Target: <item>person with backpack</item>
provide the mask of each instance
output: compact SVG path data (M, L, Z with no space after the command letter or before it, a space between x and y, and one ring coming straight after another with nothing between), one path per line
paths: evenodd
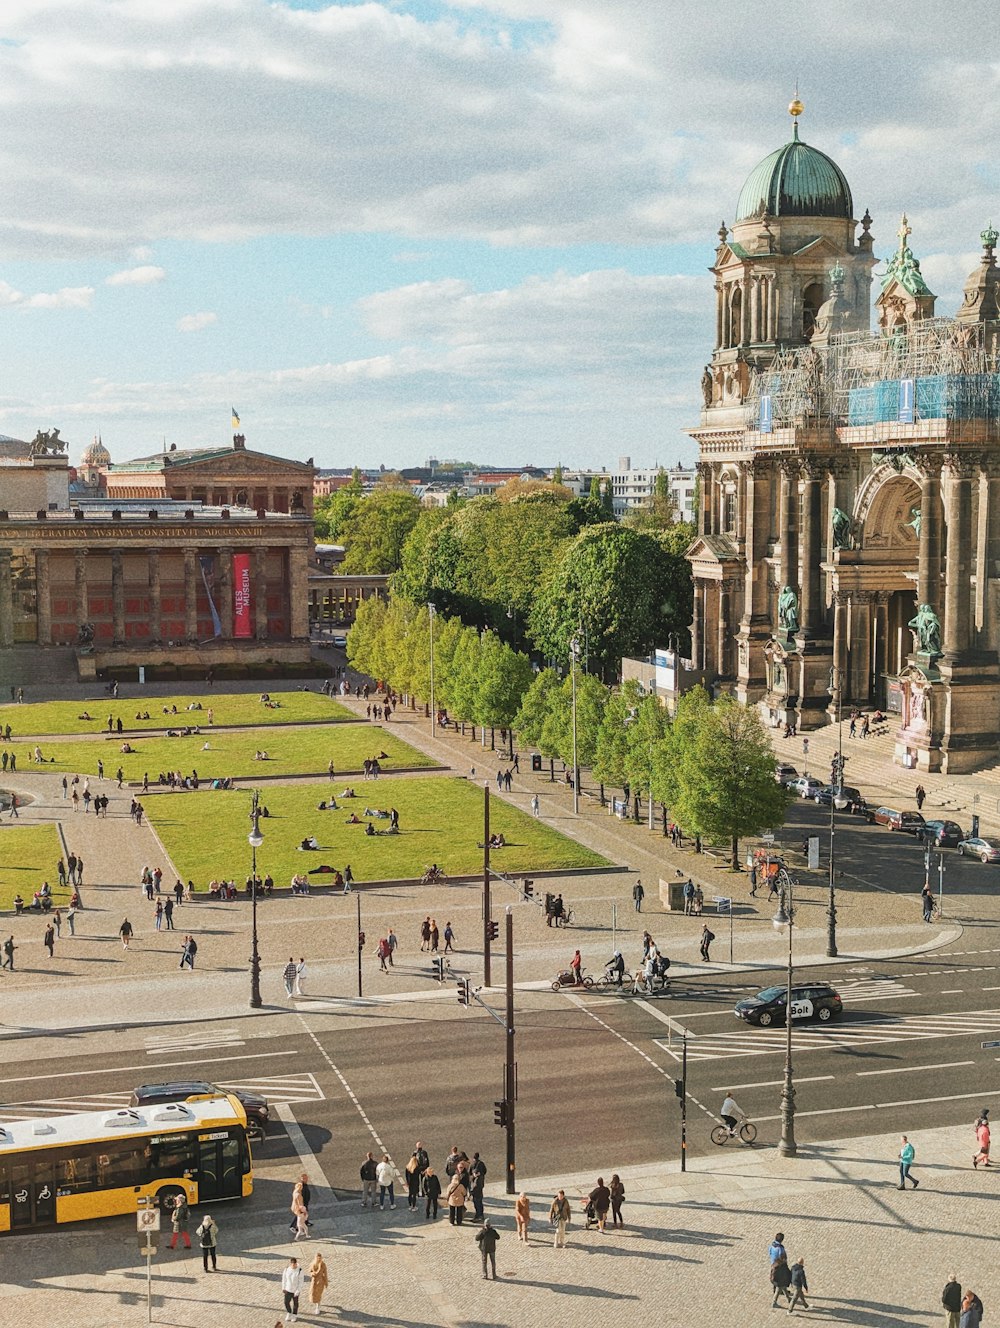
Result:
M715 937L714 932L713 934L706 923L702 930L700 948L701 959L706 962L710 960L709 948Z
M499 1240L499 1234L492 1225L490 1219L486 1218L482 1227L476 1235L476 1241L479 1246L482 1260L482 1276L484 1280L488 1280L487 1265L488 1261L492 1271L492 1279L497 1281L496 1264L496 1247Z
M177 1247L178 1236L182 1237L185 1249L191 1249L191 1241L188 1233L189 1219L189 1207L186 1195L180 1193L176 1198L171 1215L172 1235L169 1248L173 1249Z
M218 1227L210 1214L205 1214L196 1232L202 1253L204 1270L207 1274L209 1270L209 1260L211 1260L211 1271L217 1271L217 1245Z
M783 1251L771 1265L770 1272L770 1282L773 1290L772 1309L777 1306L780 1297L783 1293L787 1301L791 1304L792 1296L790 1291L791 1279L791 1271L787 1263L787 1257Z
M365 1159L360 1168L360 1177L362 1184L362 1207L367 1209L369 1198L374 1209L375 1203L375 1192L377 1176L377 1166L372 1153L368 1152Z
M684 914L692 914L693 908L695 889L693 881L690 877L683 887L684 909Z

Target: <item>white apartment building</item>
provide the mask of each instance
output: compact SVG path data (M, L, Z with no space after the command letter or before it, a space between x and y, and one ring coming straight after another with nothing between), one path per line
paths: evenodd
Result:
M666 475L670 492L674 502L678 520L691 521L695 520L696 469L692 466L686 467L679 463L669 468L658 466L646 468L632 468L630 456L619 457L618 470L611 475L615 516L620 517L630 510L645 506L654 495L658 475L662 469Z

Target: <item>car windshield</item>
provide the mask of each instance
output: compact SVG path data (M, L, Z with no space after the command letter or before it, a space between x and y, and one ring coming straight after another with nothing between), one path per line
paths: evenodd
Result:
M756 999L765 1003L773 1001L784 996L785 992L785 988L777 986L773 986L760 991L755 998Z

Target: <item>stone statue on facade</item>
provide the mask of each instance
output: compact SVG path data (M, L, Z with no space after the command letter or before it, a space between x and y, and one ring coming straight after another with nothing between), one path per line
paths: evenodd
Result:
M29 456L34 457L62 453L67 448L67 442L59 437L60 431L57 427L46 431L38 430L34 439L29 446Z
M799 630L798 601L797 595L790 585L785 585L781 590L778 601L778 607L779 627L789 632L795 632Z
M701 380L701 386L703 397L704 406L707 408L711 407L713 395L713 376L710 367L706 365Z
M849 549L851 542L851 520L847 513L837 507L833 507L832 517L833 546L837 549Z
M923 603L918 606L916 615L907 625L916 634L918 652L927 655L941 655L941 628L939 618L930 605Z
M916 536L919 538L921 526L921 508L919 506L911 508L911 520L905 524L914 530Z

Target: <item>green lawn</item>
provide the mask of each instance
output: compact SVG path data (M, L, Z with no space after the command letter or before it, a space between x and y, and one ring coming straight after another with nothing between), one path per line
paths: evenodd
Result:
M47 879L52 889L55 906L68 906L70 891L59 887L56 866L62 854L62 847L55 825L28 826L11 825L5 816L0 832L0 910L13 910L13 897L19 892L26 903L30 903L33 894Z
M325 786L280 786L262 789L261 798L271 815L259 823L266 842L256 855L260 874L271 873L277 885L287 886L292 874L327 864L342 870L347 862L358 880L412 878L421 875L426 865L435 860L448 875L471 874L482 868L482 790L455 776L356 783L357 797L333 812L316 810L319 801L327 796ZM251 869L251 851L248 845L250 796L247 791L209 791L147 798L146 810L182 878L202 889L212 877L234 877L242 884ZM491 803L491 830L505 834L509 846L492 852L492 865L498 870L520 873L543 869L606 865L603 858L496 798ZM365 807L396 808L400 815L400 835L366 837L363 826L346 824L350 807L362 818ZM295 846L312 833L322 846L319 852L300 852Z
M272 710L260 702L259 697L266 690L266 683L259 692L250 694L200 693L197 697L187 694L164 697L132 697L111 701L107 696L78 702L57 701L22 705L0 704L0 726L11 725L13 737L55 734L82 734L107 732L108 716L122 720L124 729L132 731L195 723L208 728L208 710L212 709L214 726L260 726L317 721L342 722L355 718L350 710L315 691L271 693L278 706ZM194 701L201 703L202 710L189 712L187 708ZM150 719L137 719L135 714L147 712ZM86 712L93 717L90 721L81 718ZM177 714L172 713L171 706L176 706Z
M129 737L134 753L121 753L122 739L93 740L46 738L38 743L46 763L41 768L32 761L33 746L12 741L8 749L16 752L19 775L44 768L48 772L96 775L98 759L104 760L105 778L113 776L120 765L128 782L140 782L146 771L154 784L160 771L178 770L187 775L195 768L201 780L230 776L248 779L260 776L324 774L332 758L338 775L361 771L363 760L386 752L389 758L380 762L386 772L403 767L429 768L438 764L387 731L364 724L320 726L210 732L184 737ZM255 752L266 751L268 760L256 761Z

